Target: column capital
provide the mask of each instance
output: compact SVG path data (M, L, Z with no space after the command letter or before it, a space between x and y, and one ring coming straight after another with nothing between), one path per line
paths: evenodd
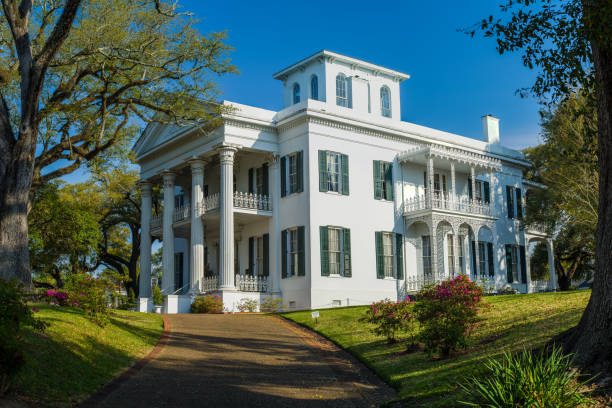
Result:
M151 196L152 192L152 184L150 181L146 180L140 180L135 184L137 184L141 192L141 196Z
M235 153L238 149L234 147L230 146L224 146L219 149L220 164L226 164L233 165L234 163L234 157Z
M268 163L271 168L275 168L279 166L280 164L280 154L276 152L272 153L269 153L266 158Z
M192 172L203 171L205 166L207 163L207 161L203 159L195 157L191 158L193 159L188 160L188 162L191 168Z
M174 183L176 176L176 175L174 172L166 170L162 174L164 185L164 186L168 183Z

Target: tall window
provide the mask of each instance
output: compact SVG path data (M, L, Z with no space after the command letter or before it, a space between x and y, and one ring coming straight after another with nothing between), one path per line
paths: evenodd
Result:
M348 88L348 80L344 74L338 74L336 77L336 102L338 106L349 107Z
M303 191L303 151L296 151L298 152L291 153L281 158L281 197L285 197L289 194L297 193Z
M374 198L379 200L382 199L392 201L393 199L392 163L390 162L379 161L375 160L373 163L374 177Z
M459 273L465 273L465 269L464 262L465 264L464 255L464 251L463 249L465 237L464 235L459 235L458 238L458 246L459 268Z
M297 158L296 153L288 156L289 163L288 164L288 170L289 190L289 194L297 192Z
M311 78L311 84L310 82L311 88L311 99L318 100L318 77L315 75L314 74Z
M519 282L519 278L518 257L518 248L515 244L512 247L511 259L512 267L512 272L513 282Z
M511 186L506 186L506 198L507 202L508 218L523 218L523 213L522 198L521 189Z
M391 118L391 102L390 91L388 87L384 86L380 89L381 111L382 116Z
M486 276L487 266L488 262L487 261L488 257L487 257L485 249L485 243L483 242L479 242L478 244L479 258L479 269L481 276Z
M453 277L456 273L455 268L455 264L454 235L452 234L448 234L447 237L447 246L448 266L449 276Z
M431 236L422 236L422 251L423 267L424 275L427 277L431 276L432 270L431 247Z
M483 182L479 180L476 180L475 183L475 190L476 188L475 195L475 199L478 201L482 201L483 197L482 192L483 186Z
M394 277L394 253L393 249L394 245L393 241L394 235L393 233L383 232L383 252L384 272L384 276L392 278Z
M257 237L256 258L256 265L257 275L262 276L264 275L264 252L263 237Z
M300 87L298 83L295 83L293 86L293 104L299 103L300 101Z
M298 266L298 229L292 229L288 231L289 233L289 245L288 251L289 263L289 267L287 276L297 276Z
M329 271L331 275L339 275L340 273L341 248L340 235L340 229L338 228L328 227L329 251Z
M341 192L340 185L340 154L331 152L327 152L327 166L328 186L327 190L335 192Z
M258 167L255 172L256 174L256 192L259 194L263 194L264 190L263 186L264 184L264 172L263 167Z

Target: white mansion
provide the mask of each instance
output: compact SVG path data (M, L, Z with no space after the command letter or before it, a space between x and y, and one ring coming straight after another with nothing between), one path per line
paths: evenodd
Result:
M278 72L273 77L283 82L284 109L277 112L225 101L234 109L223 117L222 126L206 135L193 128L150 124L133 148L141 168L142 212L140 311L151 310L151 238L163 240L162 288L166 313L187 312L194 296L203 293L220 293L226 309L232 311L243 298L281 297L286 308L303 309L362 304L386 298L398 299L419 289L423 284L464 273L494 289L510 286L523 292L556 288L551 239L543 233L520 229L526 190L540 187L521 178L527 165L522 153L500 145L498 118L482 116L483 141L400 121L400 83L410 77L403 73L324 50ZM535 240L548 243L550 281L530 282L528 243ZM152 215L151 185L164 183L163 214Z

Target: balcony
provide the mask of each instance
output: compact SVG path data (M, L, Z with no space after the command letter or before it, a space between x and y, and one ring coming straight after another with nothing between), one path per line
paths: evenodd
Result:
M470 199L466 197L457 197L453 200L448 194L435 193L431 199L428 195L422 195L407 199L403 204L403 215L413 215L417 213L421 213L428 210L439 210L473 215L492 216L491 205L478 200Z
M235 274L235 286L237 290L244 292L269 292L270 288L270 280L265 276L254 276ZM219 281L217 276L211 276L209 277L205 277L201 280L200 289L202 293L211 292L218 290Z

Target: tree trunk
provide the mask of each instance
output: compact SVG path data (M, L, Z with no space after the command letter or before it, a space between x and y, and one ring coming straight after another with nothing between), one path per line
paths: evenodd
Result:
M612 173L612 46L609 38L596 38L591 44L597 86L598 108L598 132L599 192L599 211L596 238L595 270L591 297L579 324L574 328L560 335L556 340L561 342L567 352L576 353L576 363L584 368L589 374L604 373L612 373ZM604 0L585 3L585 18L590 19L591 27L600 24L597 11L609 9Z
M19 142L14 146L12 157L6 169L5 179L0 183L0 278L7 279L17 278L31 287L31 278L29 254L27 213L30 187L33 171L35 148L35 143L29 142L36 139L36 132L31 128L22 129Z
M560 291L568 291L571 285L571 280L567 274L558 274L557 278Z

